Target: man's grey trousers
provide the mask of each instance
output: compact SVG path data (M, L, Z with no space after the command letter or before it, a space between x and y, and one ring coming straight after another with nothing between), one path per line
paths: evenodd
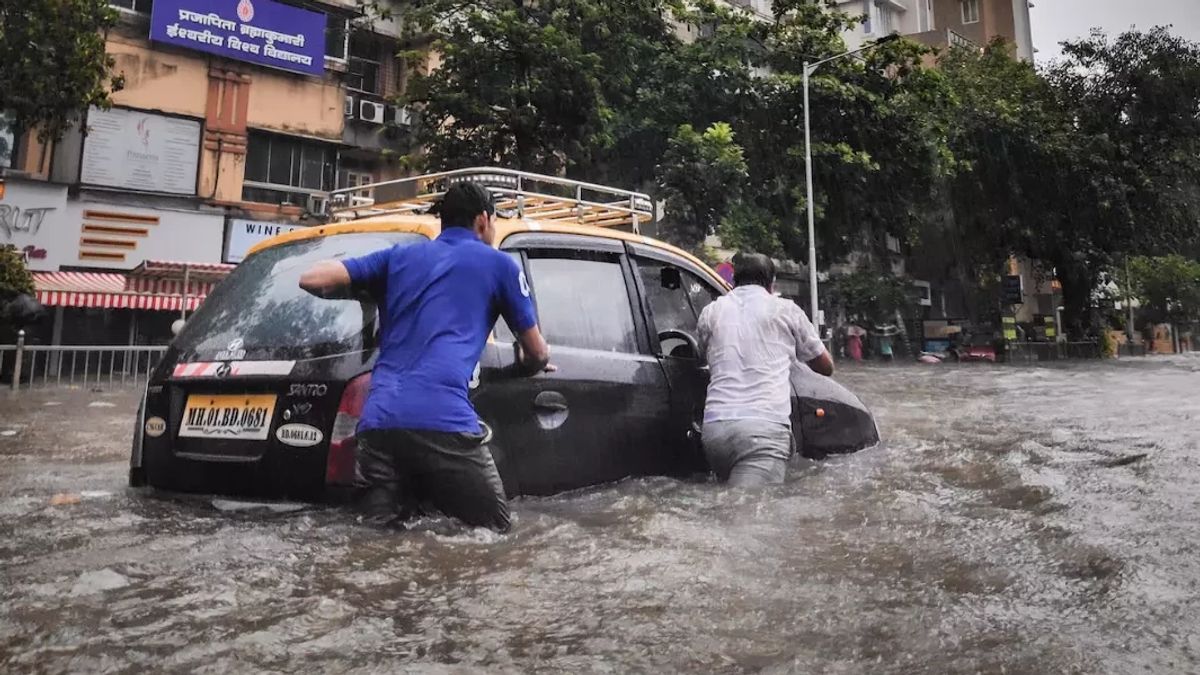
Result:
M705 453L709 464L719 480L735 487L752 487L783 483L786 474L787 462L793 451L793 434L788 426L764 420L749 419L711 421L704 424L702 437Z

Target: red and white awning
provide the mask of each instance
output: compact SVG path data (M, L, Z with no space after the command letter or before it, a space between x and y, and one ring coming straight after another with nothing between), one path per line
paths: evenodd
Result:
M172 288L173 293L164 293L162 286L154 287L148 283L144 289L130 287L131 280L125 274L115 273L65 272L33 272L37 300L44 305L50 306L180 311L184 304L182 281ZM189 283L192 291L187 298L187 311L194 311L212 289L213 283ZM156 280L165 283L171 283L166 280Z

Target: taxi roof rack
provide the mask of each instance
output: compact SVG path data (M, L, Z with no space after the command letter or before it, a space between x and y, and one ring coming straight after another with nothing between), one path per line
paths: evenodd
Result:
M336 222L383 215L425 213L455 182L468 181L477 182L495 194L499 213L548 222L567 223L605 227L628 226L638 234L641 225L654 220L654 207L649 195L586 182L510 169L487 167L473 167L399 179L335 190L330 195L327 214Z

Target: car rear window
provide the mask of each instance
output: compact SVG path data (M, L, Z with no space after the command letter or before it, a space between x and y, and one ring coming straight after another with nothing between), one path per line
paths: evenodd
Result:
M355 233L316 238L277 246L263 250L247 258L222 282L189 320L174 343L185 360L217 359L217 353L227 350L238 339L247 359L304 359L349 352L373 347L377 316L375 303L365 296L352 300L329 300L317 298L299 288L300 275L314 263L323 260L355 257L399 244L410 245L427 240L424 236L412 233Z

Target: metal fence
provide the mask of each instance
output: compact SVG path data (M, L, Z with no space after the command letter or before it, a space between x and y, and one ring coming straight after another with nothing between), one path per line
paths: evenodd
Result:
M14 390L63 386L114 387L134 387L144 385L167 349L167 346L59 346L25 345L20 337L16 345L0 345L0 372L3 376L3 383L11 386Z

